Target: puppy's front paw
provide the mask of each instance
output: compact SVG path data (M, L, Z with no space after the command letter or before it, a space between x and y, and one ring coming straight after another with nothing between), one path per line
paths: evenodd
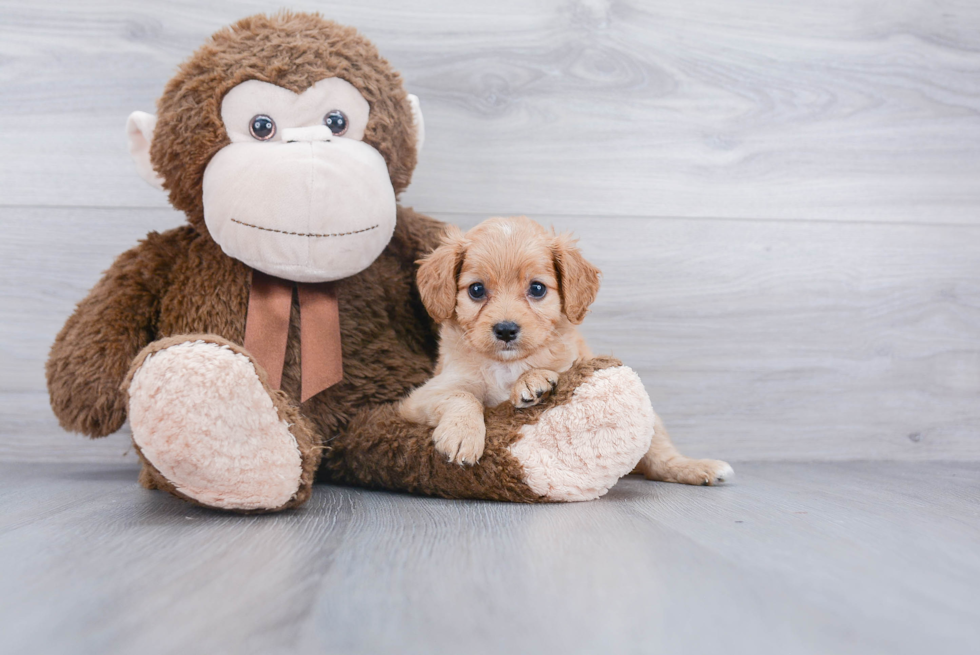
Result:
M433 441L436 449L448 457L449 461L464 465L472 465L477 463L484 452L486 431L482 415L457 414L455 415L445 415L433 432Z
M522 374L513 387L511 397L512 404L518 408L525 408L533 406L545 399L557 385L559 377L558 373L545 369L532 369Z

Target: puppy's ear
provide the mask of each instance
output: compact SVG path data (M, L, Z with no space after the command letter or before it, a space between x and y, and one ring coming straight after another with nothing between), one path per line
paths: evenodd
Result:
M443 239L442 244L426 257L421 260L417 276L417 282L423 304L434 320L440 323L452 317L455 311L457 291L457 280L462 265L465 248L463 233L457 226L449 225Z
M584 258L574 239L569 234L560 234L555 237L552 248L563 312L573 324L580 324L584 319L599 290L601 272Z

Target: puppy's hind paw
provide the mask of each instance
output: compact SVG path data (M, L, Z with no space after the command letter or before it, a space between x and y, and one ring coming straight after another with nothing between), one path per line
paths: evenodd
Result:
M733 468L726 462L718 460L706 460L712 463L711 468L712 475L707 477L704 484L713 486L727 482L731 482L735 476Z
M522 374L513 387L511 395L511 403L518 408L532 407L540 402L548 396L558 383L559 376L556 372L545 369L532 369Z
M710 486L716 486L733 480L735 475L731 466L726 462L718 460L702 459L692 459L684 457L678 457L665 461L656 461L647 456L637 466L636 472L643 474L649 480L672 482L691 485Z

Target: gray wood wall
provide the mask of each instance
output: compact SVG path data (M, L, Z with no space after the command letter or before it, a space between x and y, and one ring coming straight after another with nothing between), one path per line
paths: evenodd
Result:
M490 2L368 0L342 3L289 2L361 28L399 69L424 108L428 139L405 205L465 226L491 215L522 213L580 235L585 252L605 271L604 287L584 330L596 350L615 353L638 370L677 441L691 454L748 459L980 459L980 4L972 0L881 2L877 0L678 0L674 2L510 0ZM123 433L94 444L60 431L47 405L43 376L45 353L63 321L113 258L147 232L180 224L164 197L138 179L122 138L125 118L134 109L150 110L176 65L216 29L244 15L276 7L256 2L2 1L0 11L0 459L133 460Z

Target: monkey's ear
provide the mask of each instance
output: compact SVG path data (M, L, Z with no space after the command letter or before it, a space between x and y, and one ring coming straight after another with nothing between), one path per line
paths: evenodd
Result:
M562 309L569 320L574 324L580 324L584 319L599 290L601 273L598 269L586 260L570 235L560 234L555 237L552 249L562 303Z
M465 251L465 244L462 231L457 226L449 225L443 239L443 243L420 262L417 278L418 287L422 301L426 309L435 321L440 323L452 317L455 312L458 276L461 268Z
M127 118L126 131L129 151L136 165L139 175L148 183L159 190L163 190L164 179L156 173L152 166L150 158L150 148L157 119L155 115L140 111L135 111Z
M421 111L420 104L418 97L412 94L408 94L408 98L411 106L413 121L416 132L416 154L420 153L424 142L425 132L423 116Z

